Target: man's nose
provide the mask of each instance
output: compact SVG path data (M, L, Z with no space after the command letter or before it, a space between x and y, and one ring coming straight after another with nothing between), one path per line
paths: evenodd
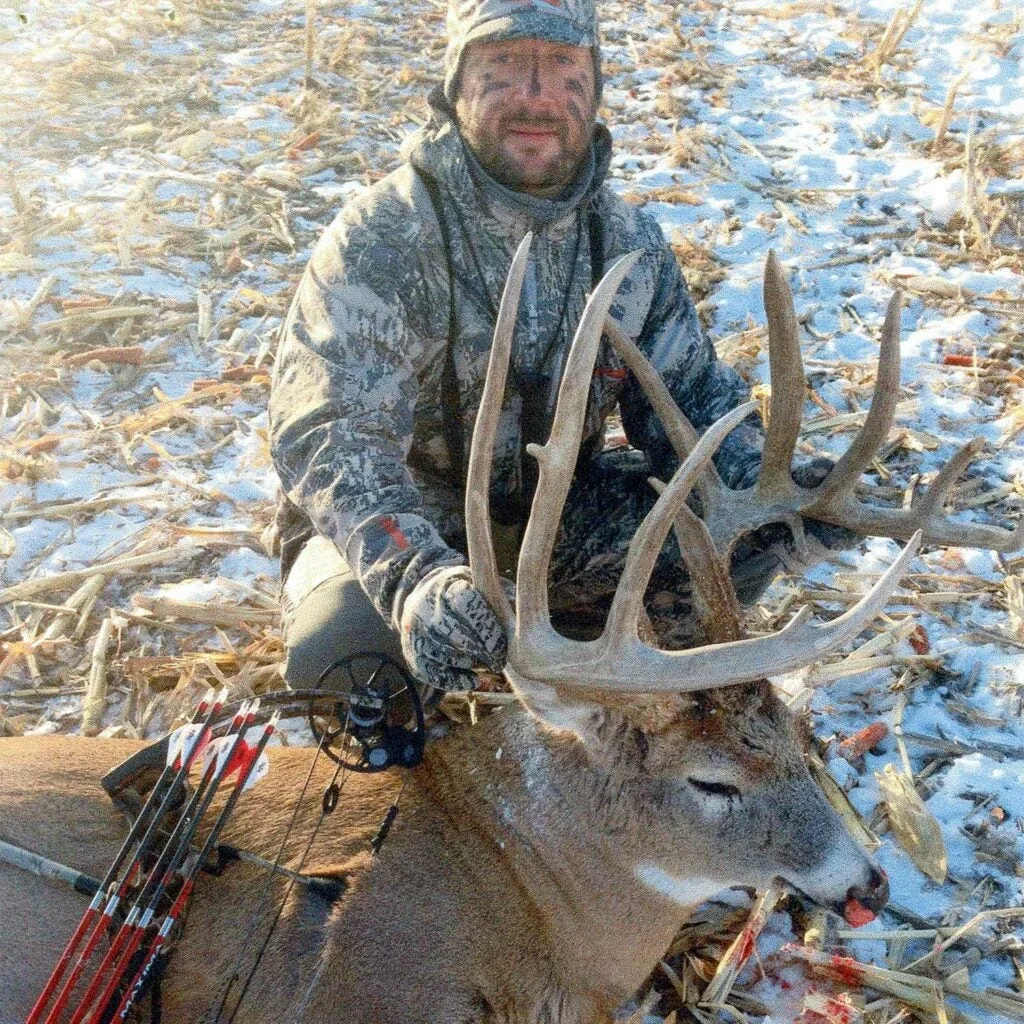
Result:
M554 103L557 84L557 76L547 69L542 68L539 61L533 60L528 63L518 81L520 93L534 104Z

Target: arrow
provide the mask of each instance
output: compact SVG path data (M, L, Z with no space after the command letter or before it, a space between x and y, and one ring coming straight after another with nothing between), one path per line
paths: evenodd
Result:
M264 727L258 742L242 756L237 783L211 830L204 845L185 878L182 888L147 950L142 963L127 987L112 1020L125 1020L130 1008L144 992L159 959L166 955L166 944L169 935L189 900L199 872L212 852L222 830L228 820L241 793L248 790L266 775L266 768L259 770L260 763L267 763L265 748L279 721L279 713L275 713Z
M141 942L144 931L150 926L158 903L180 862L188 850L191 839L217 791L222 779L232 769L230 756L223 764L225 771L218 772L218 761L210 762L188 804L180 816L171 835L150 871L127 917L117 932L78 1008L72 1017L70 1024L82 1024L83 1020L99 1021L97 1014L87 1015L99 992L99 1010L108 1003L131 957ZM229 728L232 754L244 741L244 729L254 722L259 703L258 699L242 706L233 718ZM100 992L104 974L109 971L111 976Z
M213 740L207 747L203 756L203 771L207 770L212 762L216 761L216 771L220 773L225 772L224 777L228 777L247 763L254 746L249 743L249 738L252 733L257 733L257 742L262 735L260 727L247 730L243 741L232 754L230 737L226 736ZM244 788L250 788L263 778L269 770L269 761L265 754L260 754L252 764ZM226 763L229 758L234 758L230 764Z
M123 894L136 864L148 852L147 848L186 778L191 764L205 745L197 741L190 746L184 759L179 763L169 762L163 770L75 931L61 955L54 970L26 1020L26 1024L37 1024L84 937L89 934L86 946L58 996L57 1003L45 1021L57 1021L94 949L105 930L116 903L108 904L107 910L100 912L123 864L145 828L132 865L122 880L119 894ZM227 697L227 688L221 688L212 701L202 700L197 707L190 722L172 734L172 741L180 731L199 729L198 740L205 735L208 741L211 722L220 711ZM155 807L147 829L146 822ZM179 757L183 746L179 742Z

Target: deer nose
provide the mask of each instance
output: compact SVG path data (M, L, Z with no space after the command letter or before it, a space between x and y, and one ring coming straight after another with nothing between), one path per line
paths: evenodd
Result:
M872 864L867 884L860 886L851 886L847 893L847 897L843 911L843 916L850 925L857 927L870 921L887 905L889 895L889 883L885 872Z

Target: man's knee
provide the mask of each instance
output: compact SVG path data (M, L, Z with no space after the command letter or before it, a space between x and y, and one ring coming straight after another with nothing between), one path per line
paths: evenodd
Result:
M303 547L285 581L283 626L286 655L283 675L289 686L296 689L316 686L326 670L339 660L356 654L381 653L401 661L402 657L399 639L369 601L350 568L330 541L322 537L314 537Z

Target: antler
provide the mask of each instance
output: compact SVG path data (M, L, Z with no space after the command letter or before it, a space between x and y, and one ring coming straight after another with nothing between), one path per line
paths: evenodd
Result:
M512 678L567 687L635 693L656 693L711 688L759 679L806 665L856 635L886 602L918 547L916 535L871 591L847 613L826 624L808 623L809 609L804 609L782 630L766 637L726 642L683 651L659 651L640 641L638 631L643 595L665 537L681 512L691 489L728 433L753 410L752 402L721 418L696 442L632 539L604 632L596 641L577 641L563 637L551 626L547 593L548 568L561 515L578 456L589 387L608 311L617 289L640 255L636 252L617 261L591 295L572 344L561 383L550 437L546 445L527 448L539 460L540 476L520 554L517 577L517 615L512 610L502 590L491 543L488 494L491 457L511 350L515 318L530 241L527 235L515 256L503 296L469 459L465 515L472 576L510 632L507 674ZM707 530L684 518L686 534L702 546L699 557L717 560ZM687 431L676 417L669 431ZM709 606L716 599L705 592ZM695 573L694 587L702 586Z
M900 298L898 291L890 301L882 332L876 387L865 422L850 447L818 486L804 489L791 478L792 460L801 421L806 384L800 351L792 295L776 255L770 251L764 273L764 301L768 322L772 401L759 480L754 486L738 492L725 486L712 465L696 488L715 547L725 558L738 537L770 522L786 522L800 547L804 542L802 514L859 532L905 540L920 530L924 542L1015 551L1024 545L1024 524L1012 531L983 524L956 522L943 515L943 502L953 485L985 441L977 437L963 446L940 471L930 488L916 495L908 510L864 504L853 495L856 482L884 443L893 424L900 380L899 324ZM681 461L693 450L697 435L637 346L610 320L604 327L617 351L643 387L665 427L670 441Z

